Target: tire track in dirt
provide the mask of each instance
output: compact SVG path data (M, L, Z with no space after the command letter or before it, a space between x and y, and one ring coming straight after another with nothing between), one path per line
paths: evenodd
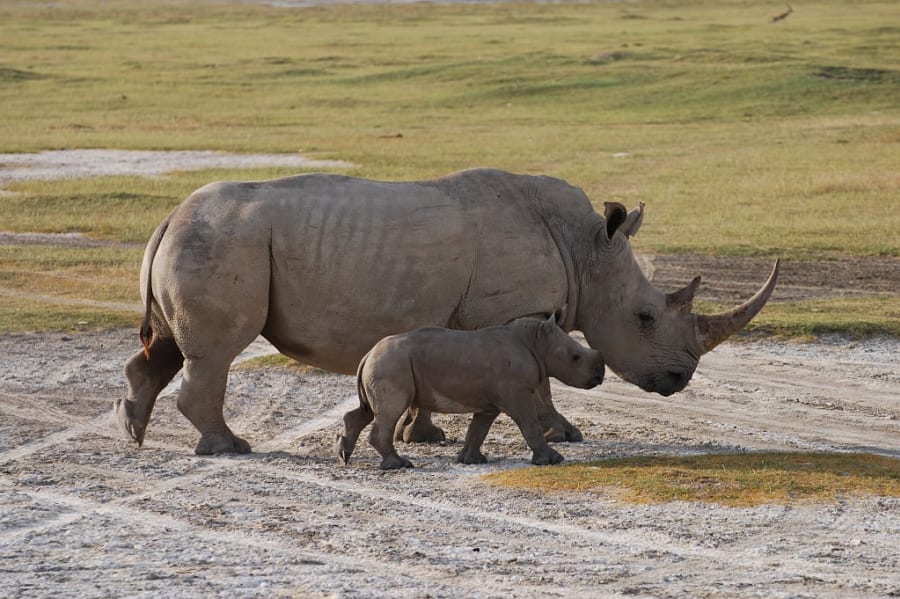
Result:
M887 363L875 361L854 364L853 371L861 371L862 376L850 375L834 362L782 360L777 356L748 356L740 345L705 356L691 384L685 392L666 398L644 393L612 377L602 386L588 391L554 385L554 393L561 398L571 395L588 398L603 411L616 413L615 420L646 424L648 416L666 422L675 430L687 430L724 424L736 428L729 437L739 445L748 443L762 447L827 447L871 452L900 458L900 395L892 390L890 381L899 377L896 368ZM890 380L869 377L870 371L882 375Z
M682 543L661 532L641 537L622 531L592 530L573 524L483 510L474 506L435 501L378 489L378 481L369 480L370 485L361 485L357 482L328 479L314 474L292 472L243 458L222 458L214 462L206 462L188 474L169 479L142 492L103 504L66 494L38 491L28 493L33 499L60 505L72 510L45 521L0 535L4 543L11 543L54 528L68 526L97 514L115 518L138 527L206 542L223 542L288 554L313 562L403 576L431 584L444 580L448 572L442 567L419 563L412 568L402 560L372 560L359 555L349 557L325 551L296 547L292 539L276 534L260 540L252 529L210 529L154 511L136 508L130 504L149 500L159 504L161 495L171 490L188 488L203 489L203 494L190 495L196 502L215 494L218 485L211 477L229 470L243 470L254 478L260 475L289 480L307 486L304 498L316 498L323 494L311 491L310 486L338 491L357 498L353 503L363 505L377 502L384 506L377 516L391 527L400 527L416 516L409 508L417 509L439 524L439 536L444 544L452 537L463 535L455 543L462 546L475 535L482 543L501 542L509 553L526 553L537 538L556 547L571 564L584 564L592 560L613 561L628 556L636 570L650 573L633 579L633 583L658 579L661 557L665 554L665 562L678 562L682 568L695 564L718 569L734 568L737 564L749 570L764 568L788 578L809 567L804 560L783 560L773 565L770 558L742 551L723 560L722 552L696 545ZM483 579L479 583L467 584L454 579L453 589L494 593L503 593L505 586ZM485 532L484 522L492 522L504 531L517 531L517 537ZM256 504L278 505L279 501L256 496ZM295 510L310 504L308 499L298 501ZM420 562L441 557L425 553ZM533 587L532 591L547 594L547 587ZM526 569L532 566L526 562L511 569ZM157 444L172 450L181 448ZM419 546L426 553L430 547ZM400 514L391 518L390 513Z
M424 567L420 564L413 570L403 563L397 564L381 560L366 559L357 555L348 557L306 548L299 549L288 541L282 542L261 538L245 530L234 531L217 529L211 530L188 522L182 519L165 516L155 512L133 508L120 501L100 503L67 495L43 491L30 491L29 495L34 499L66 507L72 511L42 526L23 531L16 531L3 539L8 542L23 538L48 528L67 526L93 515L101 515L131 524L140 523L139 527L170 536L174 534L194 540L209 543L225 543L243 548L251 547L285 555L313 565L331 565L346 570L355 571L363 569L373 574L388 573L392 576L415 580L445 592L464 590L474 592L485 589L478 581L453 579L451 588L447 588L449 570L439 567Z
M627 417L634 408L646 409L656 419L668 421L673 427L686 430L696 428L698 424L688 424L687 421L738 424L741 429L735 440L745 444L754 443L749 437L771 438L761 445L765 447L783 447L788 446L821 448L825 446L877 453L893 457L900 457L900 440L896 425L885 424L883 419L873 419L857 424L858 430L849 429L846 422L834 423L832 418L818 414L819 410L796 403L791 414L777 407L780 413L776 415L762 413L758 406L752 406L749 410L737 404L731 404L726 407L700 406L695 401L682 399L658 399L651 397L568 389L568 393L582 395L601 400L605 411L610 404ZM633 417L647 424L646 418ZM775 434L780 438L774 441L770 440Z
M23 445L0 452L0 465L17 460L50 447L67 442L79 435L90 432L106 436L108 430L118 430L115 413L109 412L91 419L81 419L74 425ZM43 406L31 409L19 407L26 417L51 423L72 421L73 417L69 414L51 408L47 409ZM260 337L238 355L232 363L232 367L257 357L273 354L277 351L264 339ZM160 399L173 394L180 388L181 373L160 393ZM42 416L39 412L46 412L46 417ZM50 417L51 414L59 419ZM20 394L20 398L27 397Z
M129 505L139 501L153 500L170 491L187 488L203 489L200 499L215 492L215 482L209 478L230 470L251 470L253 476L263 473L284 478L286 473L281 469L256 463L252 457L241 456L231 459L224 457L203 463L186 474L169 478L143 491L106 503L100 503L63 493L29 491L28 495L34 499L64 506L73 511L31 525L0 533L0 542L9 543L24 540L30 535L68 526L97 514L122 520L131 524L140 523L140 527L161 530L169 534L177 530L179 536L190 536L202 541L223 541L240 546L250 546L293 555L299 552L313 562L332 564L342 568L365 569L374 573L390 572L393 576L402 576L433 585L445 582L448 574L445 568L417 565L413 572L403 561L373 560L358 556L348 557L306 548L298 549L289 537L280 542L271 538L261 540L256 538L252 530L208 530L179 518L164 516L155 511L134 508ZM275 451L289 441L297 441L326 427L333 427L338 416L358 401L357 397L350 397L323 414L257 445ZM373 499L428 509L439 506L431 502L409 501L398 495L363 492L359 485L335 483L314 475L287 475L291 480L353 494L364 501ZM85 425L68 429L66 436L50 435L41 446L47 446L59 439L69 440L81 432L99 433L115 439L114 431L92 429L90 419ZM484 582L470 584L454 579L452 590L485 591ZM472 513L464 508L451 508L450 512L457 518L469 521L487 513ZM181 447L161 442L152 442L154 448L182 451ZM545 534L548 528L537 520L529 525ZM263 498L256 497L258 504L276 503ZM504 523L521 525L523 521L506 519ZM547 589L542 587L540 591L546 595ZM520 591L529 587L518 585ZM128 473L120 473L124 480Z

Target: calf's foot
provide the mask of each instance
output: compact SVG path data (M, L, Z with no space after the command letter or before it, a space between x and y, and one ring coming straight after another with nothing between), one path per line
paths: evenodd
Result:
M248 442L228 431L225 433L204 433L194 450L195 454L200 455L208 455L224 453L235 453L242 454L251 453L251 448Z
M541 423L544 428L544 437L547 442L583 442L583 436L579 429L572 424L560 414L555 414L541 419Z

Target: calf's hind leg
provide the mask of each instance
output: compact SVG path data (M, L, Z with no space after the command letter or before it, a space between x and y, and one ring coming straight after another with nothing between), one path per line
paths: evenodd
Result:
M406 458L399 456L393 444L394 431L398 421L412 402L412 396L395 385L389 384L383 384L376 390L370 390L369 399L374 412L374 423L369 438L370 443L382 457L380 469L385 470L414 467L412 463Z
M174 340L170 338L154 337L149 347L149 360L143 350L134 354L126 363L124 371L129 384L129 396L126 400L118 399L115 405L116 418L122 428L141 446L157 396L181 368L183 363L183 357Z

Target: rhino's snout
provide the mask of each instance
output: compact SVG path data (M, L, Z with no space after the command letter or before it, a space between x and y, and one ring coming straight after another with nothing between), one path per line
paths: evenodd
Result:
M651 377L648 385L643 389L650 392L655 392L667 397L682 390L686 387L692 376L693 371L685 369L670 369L663 373Z

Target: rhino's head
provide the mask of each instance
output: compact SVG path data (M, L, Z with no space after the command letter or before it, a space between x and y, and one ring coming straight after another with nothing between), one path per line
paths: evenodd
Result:
M700 357L743 327L762 309L775 287L779 265L777 260L767 282L751 299L731 311L715 316L696 315L691 312L693 297L700 283L699 276L681 290L667 294L655 288L645 277L633 255L628 238L637 232L643 215L643 205L627 214L621 203L606 204L606 219L599 219L592 233L592 247L581 274L579 302L574 327L583 331L589 344L602 352L608 366L621 377L645 390L667 396L684 389L693 375Z

